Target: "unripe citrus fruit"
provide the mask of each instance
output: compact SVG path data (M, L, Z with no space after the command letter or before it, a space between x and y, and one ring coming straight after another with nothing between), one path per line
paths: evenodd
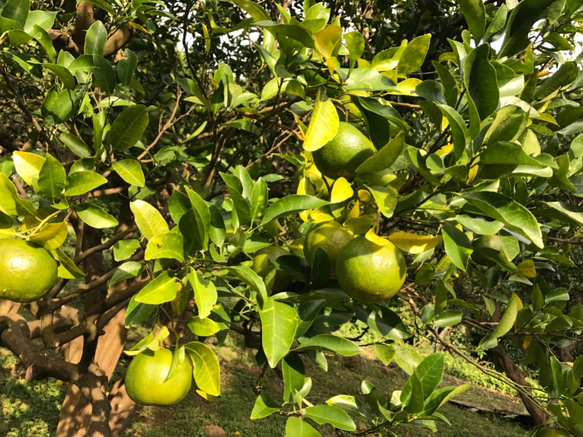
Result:
M384 245L377 244L361 236L351 241L342 248L338 254L336 264L336 273L339 284L343 291L356 300L367 302L377 302L384 301L395 295L405 282L406 272L406 261L400 250L389 241Z
M57 263L47 250L20 239L1 239L0 244L0 299L6 299L17 302L29 302L40 299L51 289L57 279Z
M354 238L353 233L336 221L333 220L321 223L312 228L305 238L304 245L304 254L307 261L313 265L315 251L317 247L324 249L328 255L332 269L334 269L338 252L350 241Z
M167 349L160 349L154 352L148 349L134 357L128 367L125 379L126 390L129 396L134 402L144 405L156 405L165 406L177 403L183 399L191 388L193 376L193 368L190 360L187 356L173 371L168 378L173 358L173 352Z
M290 254L284 248L277 246L268 246L256 252L253 261L252 269L264 279L272 269L276 261L281 256ZM271 289L275 292L285 289L293 280L293 276L283 270L277 269L275 273L275 278Z
M492 266L496 265L495 258L499 256L499 252L504 253L504 244L502 238L498 235L483 235L479 237L472 243L474 250L471 255L472 259L478 264L486 266Z
M313 159L316 166L321 173L326 176L333 179L340 177L344 177L351 180L354 177L356 168L368 158L375 153L375 149L372 143L358 128L351 124L346 122L340 122L338 131L335 137L321 148L312 153Z

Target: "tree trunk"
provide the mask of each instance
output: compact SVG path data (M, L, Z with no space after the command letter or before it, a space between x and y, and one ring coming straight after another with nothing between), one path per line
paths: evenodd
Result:
M527 395L531 393L530 387L527 381L524 373L514 362L508 355L506 348L501 344L490 350L496 365L498 365L511 380L525 388L527 390L528 394L519 391L519 395L525 407L534 421L535 425L541 425L545 423L548 418L547 413L543 410Z
M61 409L57 433L58 437L79 437L86 436L92 414L92 407L86 397L77 386L69 384L66 397ZM108 380L110 380L123 350L126 338L126 330L124 326L125 311L121 311L106 325L104 334L99 339L95 357L95 361ZM110 395L111 411L109 423L113 436L120 436L129 424L136 405L131 401L125 392L125 388L120 384L116 384ZM80 362L83 346L83 340L70 343L66 348L65 355L68 362Z

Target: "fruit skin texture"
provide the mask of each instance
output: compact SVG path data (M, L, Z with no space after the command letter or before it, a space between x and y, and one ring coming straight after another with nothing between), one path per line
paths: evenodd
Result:
M191 388L193 377L193 368L189 358L185 357L184 361L175 369L171 377L167 380L173 357L173 352L167 349L160 349L154 352L148 349L135 356L128 367L125 379L126 389L129 397L135 402L142 405L151 405L166 406L175 404L182 400Z
M338 131L335 137L321 148L312 153L313 159L316 166L321 173L329 178L334 179L341 177L349 179L354 178L356 168L376 152L372 143L358 128L351 124L346 122L340 122Z
M20 239L1 239L0 244L0 299L6 299L16 302L29 302L37 300L44 296L53 286L57 278L57 263L47 250Z
M336 266L336 273L339 284L343 291L356 300L366 302L378 302L387 300L396 294L405 282L407 265L404 257L400 250L390 242L383 247L361 236L356 238L343 247L338 254Z
M332 269L334 269L339 251L350 241L354 238L353 233L336 221L328 221L319 224L312 228L305 238L304 245L304 255L309 264L313 264L316 247L320 247L326 251L328 255Z
M256 252L253 261L252 269L264 279L271 270L270 262L274 264L279 257L285 255L289 255L289 252L278 246L268 246ZM275 276L272 287L272 291L276 292L281 291L293 282L293 276L282 270L276 270Z

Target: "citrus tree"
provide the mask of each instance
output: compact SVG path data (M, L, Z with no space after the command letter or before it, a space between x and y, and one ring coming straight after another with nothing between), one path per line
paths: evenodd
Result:
M69 384L57 434L120 435L136 403L166 405L179 401L192 386L204 400L220 397L220 365L207 339L243 335L246 346L255 350L257 365L280 374L283 391L277 398L259 390L249 416L258 420L276 412L287 416L286 436L317 436L324 425L344 434L398 433L398 426L423 426L436 431L436 421L448 422L438 409L468 386L439 386L444 372L444 353L422 354L417 346L428 340L516 389L542 435L560 431L583 437L583 358L579 355L583 316L580 287L561 278L577 278L583 188L583 132L577 41L582 2L575 0L416 2L226 2L127 0L54 1L0 0L0 143L2 150L0 181L0 343L20 358L28 380L55 377ZM333 391L324 403L313 403L307 360L326 370L328 355L357 356L366 344L386 366L393 361L410 376L401 390L384 394L363 376L360 397ZM136 344L126 346L127 330L144 333ZM119 361L123 351L133 359L126 373ZM447 332L469 333L454 343ZM361 334L347 339L347 324ZM125 377L111 379L116 367Z

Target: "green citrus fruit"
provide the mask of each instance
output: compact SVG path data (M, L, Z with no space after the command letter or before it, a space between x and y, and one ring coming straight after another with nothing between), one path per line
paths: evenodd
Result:
M256 252L253 261L252 269L264 279L274 267L275 262L280 256L289 255L289 252L278 246L268 246ZM293 280L293 276L282 270L276 269L274 281L271 289L276 292L285 289Z
M471 256L476 263L486 266L493 266L497 264L494 259L500 256L499 252L504 253L504 244L502 238L498 235L483 235L474 240L472 244L474 249Z
M332 269L334 269L336 263L336 259L339 252L346 244L354 238L353 233L339 223L333 220L321 223L312 228L305 238L304 245L304 255L306 259L312 266L315 253L317 247L324 249L328 255Z
M351 180L354 176L356 168L368 158L375 153L375 149L372 143L358 128L351 124L346 122L340 122L338 131L335 137L321 148L313 152L312 154L315 165L322 174L330 178L335 179L339 177L344 177Z
M191 388L193 377L193 368L190 360L187 356L173 371L168 379L169 373L173 358L173 352L167 349L160 349L154 352L148 349L134 357L128 367L125 379L126 390L129 396L134 402L144 405L172 405L182 400Z
M342 248L338 254L336 264L336 273L339 284L343 291L356 300L367 302L375 302L384 301L395 295L400 289L404 283L407 269L405 258L399 249L387 240L385 245L380 245L373 242L364 237L360 236L351 241Z
M47 250L20 239L1 239L0 244L0 299L6 299L17 302L29 302L40 299L51 289L57 279L57 263Z

